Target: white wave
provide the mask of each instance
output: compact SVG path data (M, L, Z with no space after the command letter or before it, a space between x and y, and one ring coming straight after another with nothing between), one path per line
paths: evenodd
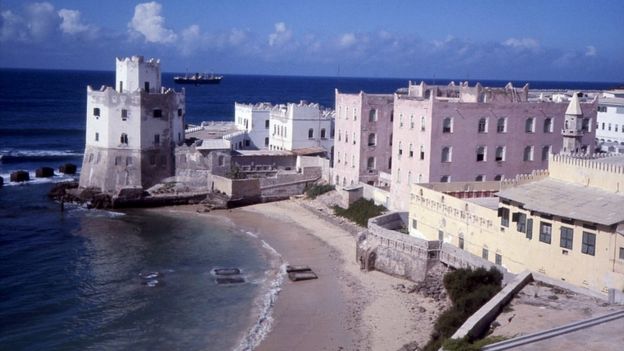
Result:
M258 238L258 235L252 232L248 231L245 232L245 233L250 236L254 238Z
M283 263L280 268L275 278L271 283L268 291L263 297L260 308L261 308L260 313L256 322L241 341L235 350L238 351L250 351L256 348L271 330L273 325L273 310L285 276L287 263ZM273 252L277 253L272 247L263 241L263 246L271 248Z
M82 152L78 152L74 150L32 150L10 149L0 149L0 161L3 156L20 157L35 157L58 156L82 156L83 154Z
M10 173L17 170L13 170L8 173L4 173L0 174L0 175L4 180L4 186L13 186L34 184L57 183L65 182L74 180L78 178L78 173L74 175L56 174L52 177L42 178L37 178L35 172L36 171L28 171L30 180L23 182L10 182Z

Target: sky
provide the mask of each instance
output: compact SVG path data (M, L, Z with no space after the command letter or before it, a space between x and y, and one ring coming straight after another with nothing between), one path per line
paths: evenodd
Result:
M96 1L74 0L53 0L42 2L0 0L0 67L11 68L114 70L115 57L138 55L160 58L163 72L213 72L227 74L252 74L416 78L588 81L624 82L624 1L620 0L527 0L517 1L489 0L429 0L425 1L377 0L311 0L263 1L213 0L158 1L146 2L118 0Z

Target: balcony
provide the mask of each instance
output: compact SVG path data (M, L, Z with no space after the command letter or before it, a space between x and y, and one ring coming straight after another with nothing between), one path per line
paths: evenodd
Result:
M585 135L583 134L585 133L581 130L569 129L562 129L561 133L562 133L563 136L578 137Z

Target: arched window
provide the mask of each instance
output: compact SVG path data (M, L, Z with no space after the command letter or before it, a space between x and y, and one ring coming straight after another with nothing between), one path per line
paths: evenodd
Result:
M476 157L476 161L479 162L485 162L486 160L486 147L482 146L480 146L477 148Z
M424 146L422 144L420 147L420 160L424 160L425 156Z
M500 162L505 160L505 147L503 146L499 146L496 148L495 155L495 160L499 162Z
M374 170L375 168L375 157L369 157L367 160L367 169L370 170Z
M441 157L441 162L451 162L451 158L452 156L451 151L451 147L450 147L446 146L448 147L443 147Z
M409 157L412 158L413 156L413 146L410 142L409 147Z
M425 131L425 117L423 116L421 116L421 131Z
M533 148L532 146L528 146L524 148L523 159L525 161L532 161L533 159Z
M487 118L480 118L478 124L478 133L487 133Z
M495 176L494 179L496 181L500 181L502 179L502 175L499 174Z
M414 116L412 115L410 115L410 129L413 129L414 127Z
M314 129L312 128L311 127L308 131L308 137L309 139L313 139L314 135Z
M483 181L485 180L485 176L483 175L477 175L475 179L475 181Z
M342 137L341 130L339 130L338 133L338 141L341 141Z
M122 133L120 139L120 143L123 144L127 145L128 143L128 137L126 133Z
M442 132L445 133L452 133L452 118L448 117L443 120Z
M553 127L552 118L549 117L544 120L543 132L546 133L552 133L553 131Z
M542 151L542 155L541 157L542 161L548 160L548 159L550 152L551 148L550 145L547 145L543 147Z
M368 146L375 146L376 144L376 137L375 133L370 133L368 137Z
M399 160L402 154L402 143L403 142L399 141L398 148L398 156Z
M377 121L377 109L371 109L369 112L369 122L373 122Z
M497 120L497 133L506 133L506 118L504 117L502 117Z
M321 139L325 139L326 137L326 129L324 128L322 128L320 132L320 135Z
M534 133L534 118L530 117L526 119L525 124L525 132L528 133Z

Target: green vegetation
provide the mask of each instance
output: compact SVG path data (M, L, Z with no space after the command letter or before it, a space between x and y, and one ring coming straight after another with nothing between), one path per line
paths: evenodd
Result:
M339 216L344 217L354 222L363 227L366 227L370 218L378 216L386 210L385 207L379 205L375 205L373 201L360 198L360 199L351 204L347 210L339 206L334 206L333 209L335 214Z
M335 189L335 185L325 184L316 184L318 185L313 185L306 188L305 192L308 198L313 199L322 194L326 193Z
M502 341L508 339L503 336L492 336L486 338L475 341L471 343L466 337L461 339L448 339L444 341L443 346L444 350L449 351L479 351L483 346Z
M436 351L444 344L446 348L446 339L450 338L463 323L483 305L501 290L502 273L492 267L489 271L483 268L479 268L475 270L469 269L459 269L455 271L447 273L444 277L444 285L453 304L449 309L445 311L440 315L435 323L431 338L428 344L424 347L423 351ZM462 341L450 341L452 346ZM472 350L465 348L457 348L451 350ZM471 345L470 340L465 340L465 342Z

